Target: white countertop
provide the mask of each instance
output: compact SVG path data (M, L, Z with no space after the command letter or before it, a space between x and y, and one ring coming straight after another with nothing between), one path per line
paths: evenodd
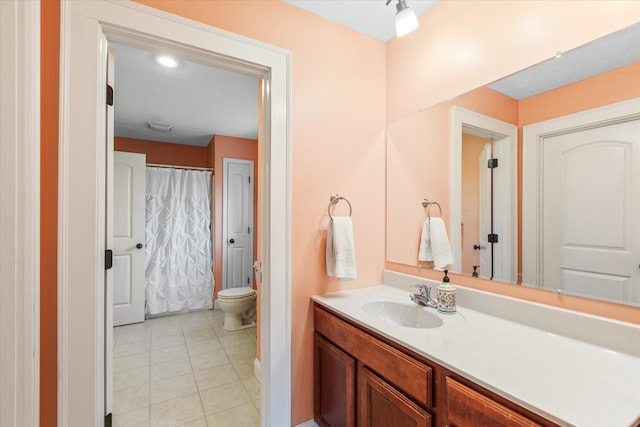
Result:
M409 291L400 287L380 285L372 287L335 292L314 296L313 300L378 333L408 348L535 413L561 425L605 427L628 427L640 416L640 358L637 352L624 352L558 334L554 331L539 329L520 322L505 319L480 310L474 304L460 305L464 301L472 301L475 291L458 287L458 309L455 315L442 314L431 308L423 308L443 319L443 325L432 329L409 328L392 324L366 313L361 307L365 302L380 300L403 302L409 301ZM632 340L631 346L640 345L640 326L624 324L615 331L622 341ZM575 314L575 324L589 324L594 322L593 316ZM540 315L555 309L547 307L536 313ZM477 298L488 298L485 292ZM608 324L602 330L611 332Z

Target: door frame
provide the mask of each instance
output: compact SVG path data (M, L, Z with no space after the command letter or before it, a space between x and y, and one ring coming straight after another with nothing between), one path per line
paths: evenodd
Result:
M0 284L0 311L2 318L0 327L0 425L17 426L39 426L40 383L40 151L40 1L0 1L0 91L3 95L0 99L0 218Z
M222 199L223 208L222 223L222 283L221 290L226 289L227 279L228 243L227 221L228 213L228 209L227 174L228 170L227 168L229 163L238 163L245 164L250 166L250 173L252 189L250 200L251 202L251 236L249 243L251 250L251 266L255 258L255 250L253 241L256 230L254 226L255 212L256 207L254 203L254 192L255 184L253 172L254 168L254 164L253 160L237 158L225 157L223 160L222 186L223 190ZM246 286L254 286L253 282Z
M529 125L523 127L522 202L522 284L538 288L544 288L543 277L543 211L543 145L546 138L619 123L640 119L640 97L568 115Z
M460 272L462 264L461 257L462 253L461 246L461 202L462 186L461 182L462 154L462 137L463 127L471 127L508 138L509 153L506 160L507 171L503 174L508 178L494 189L499 191L499 196L502 202L497 205L493 215L500 220L500 229L509 230L510 239L502 239L503 249L494 257L494 261L508 266L509 275L509 282L516 283L518 271L518 208L517 203L518 197L517 178L518 138L518 127L485 115L453 105L451 110L450 159L450 212L449 234L454 263L451 267L451 272Z
M175 52L264 79L262 120L264 130L260 158L264 165L262 169L261 249L263 270L261 324L262 399L261 416L263 426L291 425L290 215L291 125L291 54L286 50L132 2L61 0L61 85L60 96L58 338L58 425L104 425L104 333L102 329L104 314L105 185L106 181L105 158L105 75L107 39L141 46L161 43Z

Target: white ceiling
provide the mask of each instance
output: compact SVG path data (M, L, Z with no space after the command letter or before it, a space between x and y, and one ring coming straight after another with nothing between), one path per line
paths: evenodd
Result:
M244 138L257 139L258 117L258 79L182 59L178 69L161 68L153 59L154 53L131 47L112 43L115 51L115 136L202 146L206 146L215 134ZM489 86L516 99L521 99L640 60L640 23L626 29L563 54L561 58L548 60L494 83ZM385 0L282 0L287 3L385 41L393 37L394 28L395 0L385 7ZM407 0L407 4L420 16L434 4L435 0ZM146 121L174 126L169 133L153 132L146 127Z

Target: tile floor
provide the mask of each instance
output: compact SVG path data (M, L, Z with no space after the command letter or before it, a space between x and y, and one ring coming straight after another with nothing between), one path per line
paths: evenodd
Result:
M256 352L256 327L230 333L223 329L223 313L219 310L207 310L152 319L142 323L114 328L113 375L113 426L118 427L156 426L251 427L260 426L260 384L253 373L253 365Z

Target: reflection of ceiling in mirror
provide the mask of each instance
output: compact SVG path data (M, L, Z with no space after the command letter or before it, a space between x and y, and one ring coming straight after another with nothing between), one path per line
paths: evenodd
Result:
M578 81L624 66L640 61L640 22L631 26L564 53L558 58L553 58L533 66L493 83L489 87L510 97L519 100L523 99Z

